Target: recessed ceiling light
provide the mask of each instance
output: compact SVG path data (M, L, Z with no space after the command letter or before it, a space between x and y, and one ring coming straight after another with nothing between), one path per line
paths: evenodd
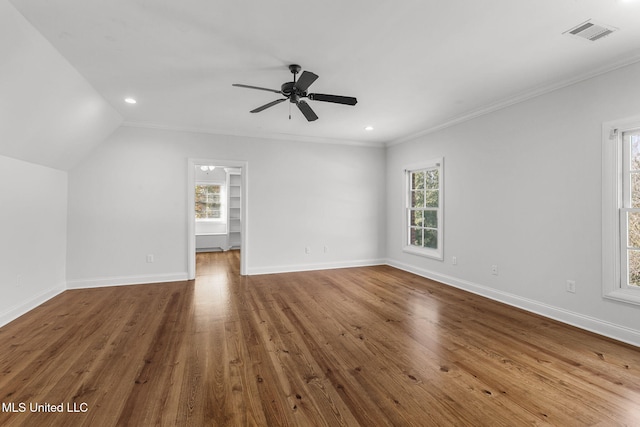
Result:
M366 126L364 129L367 131L372 131L374 128L371 126Z
M137 102L134 98L128 97L129 98L125 98L124 101L129 104L136 104Z

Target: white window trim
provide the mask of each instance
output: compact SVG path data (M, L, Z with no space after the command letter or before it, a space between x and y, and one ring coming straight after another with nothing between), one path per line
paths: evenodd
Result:
M404 177L403 192L404 192L403 217L403 252L411 254L443 261L444 259L443 253L444 241L444 208L443 203L444 197L444 158L440 157L422 162L405 166L403 170ZM424 248L420 248L408 244L409 236L409 219L408 210L410 205L409 190L410 186L409 179L409 172L424 169L434 169L438 169L439 182L438 207L438 233L437 237L438 245L438 249Z
M609 299L640 305L640 290L628 288L622 279L626 273L622 261L622 243L626 237L622 219L624 213L623 192L623 155L624 145L622 139L624 132L640 128L640 116L603 123L602 130L602 277L603 297Z
M203 185L217 185L221 187L220 197L221 201L221 205L220 210L221 211L220 218L195 218L195 221L199 223L205 223L214 222L227 223L227 203L226 186L224 182L214 181L196 181L194 186Z

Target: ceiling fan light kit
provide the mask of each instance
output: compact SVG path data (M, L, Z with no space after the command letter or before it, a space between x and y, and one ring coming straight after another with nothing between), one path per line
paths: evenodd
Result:
M240 84L234 84L232 86L267 91L277 93L285 97L268 103L249 111L252 113L257 113L288 100L290 103L295 104L308 121L316 121L318 117L310 106L303 98L307 98L314 101L328 102L346 105L355 105L358 100L354 97L312 93L307 93L308 87L318 79L318 75L304 70L296 82L296 76L301 70L301 66L296 64L290 64L289 69L293 76L293 81L283 83L280 90L266 88L255 86Z

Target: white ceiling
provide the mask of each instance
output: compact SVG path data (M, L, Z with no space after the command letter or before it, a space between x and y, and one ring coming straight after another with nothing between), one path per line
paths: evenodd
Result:
M88 83L86 79L57 52L38 31L26 21L14 7L5 0L0 0L0 155L67 171L77 164L121 125L123 120L119 113Z
M88 81L124 118L126 123L219 133L313 140L332 140L380 144L395 141L453 122L640 59L640 1L606 0L393 0L322 0L234 0L12 0L12 4ZM289 121L289 103L283 103L254 115L248 111L278 98L278 94L232 87L233 82L277 89L292 77L286 66L292 62L321 76L308 91L358 97L356 107L308 101L320 119L309 124L295 108ZM621 30L594 43L561 34L590 18L597 23L617 27ZM138 99L136 106L123 103L127 95ZM366 125L374 126L374 131L364 131Z

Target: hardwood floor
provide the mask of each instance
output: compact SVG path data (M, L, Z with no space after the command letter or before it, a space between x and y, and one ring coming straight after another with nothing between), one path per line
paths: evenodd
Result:
M198 254L196 281L67 291L0 329L0 425L5 426L174 426L282 426L395 426L640 425L640 350L385 266L246 277L238 276L238 252ZM37 403L41 409L58 409L60 403L64 412L30 412Z

